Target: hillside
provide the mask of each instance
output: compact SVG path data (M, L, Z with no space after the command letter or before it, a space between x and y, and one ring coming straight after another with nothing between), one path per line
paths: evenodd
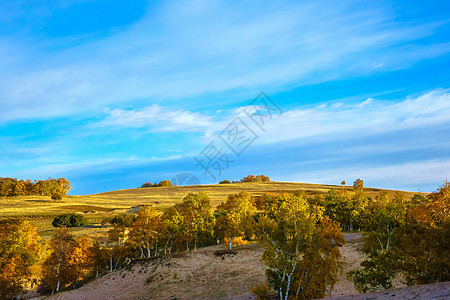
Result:
M76 290L61 293L49 298L54 300L77 299L227 299L254 299L249 289L256 284L261 284L265 282L265 266L260 261L263 249L256 244L234 247L235 254L221 254L222 246L220 245L202 248L195 253L181 253L140 260L134 262L124 270L107 274L95 280ZM363 257L355 250L359 243L360 234L346 234L347 245L341 248L344 262L344 272L358 265ZM343 276L330 295L350 295L356 293L351 283Z
M75 212L82 213L88 220L91 225L81 228L72 228L73 233L78 236L83 235L102 235L107 229L99 224L105 218L128 211L137 205L150 204L157 208L162 209L182 200L185 195L190 192L206 192L211 199L213 208L225 200L229 194L238 193L243 190L247 191L253 196L262 195L266 192L278 194L287 192L302 191L308 194L325 193L331 189L344 189L353 190L350 186L343 186L282 182L251 182L246 183L207 185L168 187L157 187L120 190L91 195L75 196L67 196L59 201L52 200L49 196L36 196L38 195L0 198L0 218L21 217L29 220L32 225L37 227L40 235L44 238L50 237L54 229L51 223L54 216L62 213ZM366 192L372 197L382 189L366 188ZM408 197L412 196L414 192L402 192ZM396 191L389 190L392 196Z
M125 269L117 272L109 273L75 290L70 290L47 298L52 300L113 299L235 299L255 299L249 289L256 284L261 284L265 282L265 267L260 261L263 249L254 244L234 248L235 254L223 254L219 252L224 248L220 245L203 248L197 252L172 254L149 259L137 260ZM398 280L394 286L402 288L359 295L352 285L345 277L346 272L358 266L363 258L357 249L360 245L360 233L344 234L348 244L340 248L343 258L344 274L329 295L334 299L395 299L444 299L448 299L450 295L450 286L449 282L430 285L405 288Z

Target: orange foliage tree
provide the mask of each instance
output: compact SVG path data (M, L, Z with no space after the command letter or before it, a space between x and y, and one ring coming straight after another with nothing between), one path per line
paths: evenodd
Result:
M0 299L8 299L19 295L23 290L26 284L30 282L31 272L30 267L37 261L38 247L38 241L40 238L36 232L36 228L30 225L27 221L15 220L0 220Z
M53 291L57 292L61 289L79 280L86 278L92 271L93 267L91 249L87 237L82 237L76 240L66 227L60 227L50 241L50 247L51 253L43 264L43 281L46 288Z

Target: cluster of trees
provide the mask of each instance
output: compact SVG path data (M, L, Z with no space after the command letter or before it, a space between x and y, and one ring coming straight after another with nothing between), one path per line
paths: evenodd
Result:
M253 176L255 175L249 175L245 177L238 181L234 181L230 182L231 181L226 179L224 180L219 182L219 184L226 184L235 183L254 182L270 182L270 178L269 176L261 175Z
M172 187L174 186L172 182L169 180L164 180L158 183L156 181L155 183L149 182L142 184L141 188L152 187Z
M0 178L0 196L12 196L35 195L52 195L65 196L69 192L71 187L69 181L64 178L55 179L49 178L46 180L39 180L31 181L30 179L24 180L19 180L15 178Z
M362 292L391 288L393 279L400 273L408 285L426 284L450 280L450 184L446 182L439 190L426 196L416 195L407 202L404 197L397 195L391 199L386 192L381 192L374 201L371 201L362 216L362 225L364 232L364 240L362 250L368 257L361 264L362 268L350 272L348 276L355 284L356 288Z
M269 176L261 175L253 176L255 175L249 175L240 180L240 182L270 182L270 178Z
M231 195L213 211L208 195L204 193L190 193L180 202L161 212L150 206L141 206L137 214L122 214L108 220L111 225L105 240L92 242L86 238L74 238L65 227L61 227L49 242L41 243L35 229L26 222L14 220L0 222L0 298L7 298L18 294L26 286L35 265L40 266L42 275L41 280L48 291L57 291L85 278L97 276L101 272L110 272L122 268L134 259L184 251L196 251L199 247L216 244L218 239L231 248L237 240L254 240L264 246L263 261L268 268L266 272L268 284L254 289L258 293L275 293L282 299L294 298L306 299L323 297L335 284L341 271L341 255L338 247L345 243L340 227L363 229L365 235L363 251L367 256L360 269L350 272L348 276L359 290L364 291L390 287L393 278L400 272L408 284L426 283L449 280L450 263L448 253L450 238L449 202L450 187L447 182L442 188L426 197L416 195L410 200L398 193L392 198L385 192L381 192L373 199L367 196L361 184L355 184L355 191L330 191L324 196L307 196L301 192L280 195L266 194L258 199L258 209L253 198L245 191Z
M323 215L323 211L319 206L312 204L304 194L284 194L282 195L265 195L264 210L260 215L256 227L256 234L258 241L266 247L263 256L263 260L268 267L266 274L270 288L276 291L280 299L287 299L293 297L299 299L310 299L324 297L327 291L331 289L336 282L341 271L341 255L338 247L346 243L337 222Z
M40 238L36 231L36 228L30 225L26 221L14 220L0 220L0 299L10 299L21 294L23 290L30 282L32 271L32 267L36 264L39 252L39 246L38 242Z

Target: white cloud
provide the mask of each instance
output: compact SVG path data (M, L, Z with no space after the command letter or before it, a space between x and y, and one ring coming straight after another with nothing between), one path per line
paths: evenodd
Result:
M280 117L267 122L266 132L261 134L257 142L262 144L269 143L278 143L291 140L302 139L314 139L326 137L327 141L349 137L364 136L415 128L422 128L450 122L450 91L438 89L413 98L409 98L399 101L384 101L371 98L356 104L320 105L310 108L301 108L287 111Z
M339 102L328 104L321 104L306 108L302 107L286 111L280 116L273 115L272 119L265 118L264 132L255 125L243 112L248 106L231 110L228 115L213 117L196 112L174 110L156 105L149 106L139 110L126 110L116 109L109 112L106 118L92 126L99 127L134 128L148 127L152 131L194 131L203 132L207 139L215 138L237 115L259 135L256 144L272 144L301 139L314 139L326 137L327 141L349 137L373 135L414 128L421 128L450 122L450 90L437 89L418 96L395 101L389 101L371 98L351 104L346 104ZM264 111L264 106L254 106L249 111L257 109Z
M192 131L207 128L211 123L211 118L198 113L194 113L189 111L182 111L180 110L172 111L166 108L163 108L157 105L153 105L137 110L127 110L115 109L102 121L93 126L105 127L109 126L127 128L156 127L154 131Z
M383 6L355 9L352 2L330 3L326 1L306 3L294 2L275 3L270 1L263 3L240 2L233 5L221 2L205 1L179 1L153 7L142 20L110 37L65 48L64 40L38 40L32 37L18 39L16 35L0 38L1 66L5 66L0 73L0 120L4 122L17 119L38 118L72 115L80 112L93 111L138 99L151 99L149 103L175 102L190 97L214 93L224 93L234 90L248 90L251 97L255 90L268 89L275 91L291 86L324 81L334 78L346 77L374 71L398 69L425 58L433 57L448 53L450 44L438 44L422 46L414 41L434 33L439 23L413 25L397 23Z

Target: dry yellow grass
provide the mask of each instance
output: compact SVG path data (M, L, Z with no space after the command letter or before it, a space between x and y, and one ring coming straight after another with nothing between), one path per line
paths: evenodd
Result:
M229 194L238 193L243 190L247 191L253 196L262 195L266 192L278 194L279 193L292 192L301 190L308 194L325 193L332 188L339 190L344 188L351 191L352 187L299 183L277 182L264 182L262 183L244 183L213 185L204 185L177 187L156 187L121 190L91 195L75 196L67 196L59 201L52 200L49 196L28 196L0 198L0 218L20 217L28 219L32 225L37 227L39 232L44 238L50 236L54 229L51 224L53 217L59 214L72 212L83 213L88 220L90 224L99 224L104 218L124 212L135 206L143 204L150 204L161 210L182 200L185 195L190 192L206 192L211 199L214 208L225 200ZM90 228L83 228L71 229L77 235L91 235L102 234L106 229L94 226ZM373 197L381 190L379 189L366 188L367 193ZM403 192L408 198L415 193ZM395 191L388 191L392 196Z

